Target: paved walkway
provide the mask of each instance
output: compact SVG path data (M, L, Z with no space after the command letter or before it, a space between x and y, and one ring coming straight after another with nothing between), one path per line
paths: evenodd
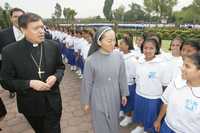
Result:
M90 116L88 113L87 115L81 110L79 98L80 98L80 79L78 79L78 77L75 73L70 71L68 67L66 67L65 75L61 84L61 89L62 99L63 109L61 121L61 125L62 133L92 133L91 121L90 120ZM4 130L0 132L2 133L34 133L30 126L22 115L17 112L16 103L16 99L9 99L9 95L7 91L3 90L0 87L0 95L6 105L8 112L7 116L6 117L3 121L4 122L0 122L0 127ZM130 129L132 129L134 125L130 125L129 127L121 129L121 133L130 133Z

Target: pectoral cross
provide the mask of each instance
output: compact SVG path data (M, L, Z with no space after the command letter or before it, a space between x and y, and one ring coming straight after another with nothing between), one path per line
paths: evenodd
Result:
M42 79L42 74L46 73L44 72L46 71L41 71L41 68L39 66L38 70L38 74L40 79Z

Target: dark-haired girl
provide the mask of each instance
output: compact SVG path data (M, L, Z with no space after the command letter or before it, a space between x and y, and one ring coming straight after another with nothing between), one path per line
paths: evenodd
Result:
M183 63L183 60L181 54L181 49L184 42L182 41L184 40L179 37L175 37L171 42L169 50L170 50L170 52L165 54L168 62L169 68L168 66L169 70L169 73L171 73L171 80L175 79L180 72L181 69L180 69Z
M120 50L123 54L123 56L125 61L127 76L128 82L127 86L129 87L129 91L130 95L129 94L127 105L123 107L122 105L121 111L126 114L122 121L120 122L120 126L124 127L131 123L132 123L132 113L134 109L134 105L135 89L135 68L137 60L136 59L133 53L131 53L131 51L133 48L132 39L129 37L123 37L120 41L119 46Z
M163 94L161 98L164 104L163 105L159 115L157 119L154 124L157 131L161 133L199 133L200 129L200 54L199 52L189 56L184 57L184 62L182 68L182 79L180 78L173 81L167 88ZM160 122L162 118L163 118L166 113L165 119L161 127L160 129Z
M161 52L159 52L160 48L159 45L155 39L148 39L146 40L145 40L141 48L141 52L145 55L143 57L139 58L138 63L136 67L136 91L135 100L134 115L133 120L139 125L130 133L134 133L145 132L154 133L155 131L153 125L153 123L157 117L158 114L160 110L161 101L160 98L163 92L163 88L167 86L169 82L169 78L166 73L166 67L165 63L161 58L156 56Z

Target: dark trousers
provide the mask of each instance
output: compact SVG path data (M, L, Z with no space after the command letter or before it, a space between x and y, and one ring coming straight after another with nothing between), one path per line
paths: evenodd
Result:
M24 113L25 118L27 119L29 123L32 127L34 129L35 133L61 133L60 124L61 113L56 113L53 111L51 111L47 113L43 116L37 116L25 115Z

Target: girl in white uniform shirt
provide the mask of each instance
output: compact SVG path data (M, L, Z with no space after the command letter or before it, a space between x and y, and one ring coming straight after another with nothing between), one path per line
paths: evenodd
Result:
M181 77L181 68L183 63L183 59L186 55L187 56L191 55L199 51L200 49L200 43L196 40L188 40L184 42L183 41L183 40L179 38L175 38L172 42L170 47L172 51L170 55L169 53L167 59L169 60L168 65L169 65L168 68L170 70L169 73L171 73L171 80L173 80L177 78L177 77ZM182 45L181 43L182 41Z
M71 32L68 37L67 37L65 41L66 41L67 49L68 47L67 54L68 60L68 64L71 65L71 70L74 71L76 70L76 64L75 57L74 46L74 42L75 36L74 38L74 33L72 30Z
M200 51L200 43L196 40L189 40L185 41L181 47L181 55L183 59L188 56L190 56L194 54L195 54ZM165 104L163 104L161 108L161 109L160 113L158 117L154 123L154 126L158 132L160 129L161 122L164 116L165 116L166 110L167 105ZM180 73L178 73L176 78L175 79L174 78L172 82L176 83L177 85L181 83L182 82L183 82L181 75L182 75L182 74L181 70ZM166 123L163 124L166 125Z
M124 37L120 40L119 45L120 51L124 52L123 53L123 55L125 62L127 75L129 91L128 101L126 106L122 106L121 109L126 115L122 121L120 122L120 126L124 127L131 123L132 123L132 113L134 109L134 105L135 91L135 73L135 68L137 60L136 59L134 55L130 52L133 48L132 39L129 37Z
M144 41L145 37L143 34L141 34L137 36L136 39L134 47L134 50L130 51L135 55L136 59L139 59L142 55L141 50L141 46Z
M82 32L80 30L76 30L76 37L74 41L74 49L75 55L76 67L77 69L76 74L80 75L81 73L80 62L79 64L81 50L80 50L82 46Z
M84 68L85 61L88 56L88 52L92 43L93 35L93 33L89 31L86 33L85 32L84 39L82 41L82 45L80 49L80 53L81 51L80 56L80 61L79 59L80 67L81 70L80 77L78 78L82 79L83 72Z
M163 92L163 88L166 88L169 82L169 76L167 75L166 66L165 62L160 58L156 56L160 53L159 52L160 48L158 42L154 39L148 39L146 40L145 40L141 47L141 52L145 54L140 59L139 57L138 63L136 66L136 91L135 100L134 115L133 120L139 125L130 133L140 133L147 132L154 133L155 131L153 125L153 123L157 117L158 114L160 110L161 101L160 98Z
M166 53L166 57L169 61L168 63L170 72L171 74L171 80L175 79L180 72L183 62L181 54L181 50L183 43L183 39L179 38L181 37L177 37L175 38L171 41L171 42L169 50L171 50L171 52L170 53Z
M155 125L156 130L161 132L162 133L199 133L200 131L200 54L199 52L184 58L184 61L182 69L182 79L178 78L171 83L164 93L161 98L164 103L162 107L162 109L158 118L154 125ZM160 130L160 121L164 115L165 113L166 111L166 116Z

